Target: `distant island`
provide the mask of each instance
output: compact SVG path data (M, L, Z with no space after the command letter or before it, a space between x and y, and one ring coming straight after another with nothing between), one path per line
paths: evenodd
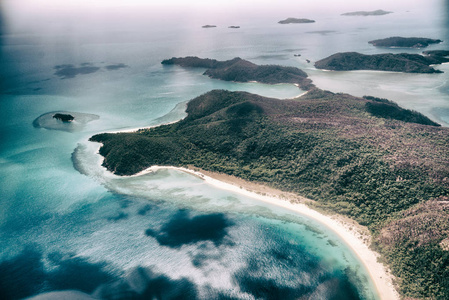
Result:
M393 12L381 10L376 10L374 11L359 11L344 13L340 15L344 16L379 16L393 13Z
M411 37L407 38L403 37L389 37L389 38L374 40L367 42L377 47L388 47L411 48L423 48L428 46L431 44L437 44L442 42L442 40L436 39L425 38Z
M160 63L164 65L178 65L184 67L206 68L207 70L203 74L213 78L228 81L245 82L256 81L262 83L272 84L285 83L290 83L298 85L301 89L308 90L314 86L306 73L298 68L292 67L287 67L275 65L258 65L238 57L227 61L219 61L212 59L204 59L196 57L174 58L164 60Z
M215 25L203 25L202 28L214 28L218 26Z
M63 122L71 122L75 119L71 114L67 114L57 113L53 115L53 118L60 120Z
M406 54L408 53L394 54L389 53L385 54L366 55L355 52L346 52L342 53L337 53L321 60L317 61L315 64L316 69L321 69L339 71L364 70L390 71L395 72L418 73L442 73L442 71L435 69L429 65L440 64L449 61L443 57L433 56L424 56L416 54Z
M241 27L239 26L230 26L228 28L234 29L238 29Z
M396 277L400 293L405 297L447 299L449 295L448 269L449 199L449 129L443 127L418 112L401 108L392 101L371 96L359 97L321 90L310 82L308 93L296 99L281 100L248 93L214 90L188 101L185 118L175 123L129 133L104 133L95 135L89 140L101 143L100 154L104 157L103 166L118 175L131 175L155 165L184 167L222 173L308 197L312 206L349 216L369 229L373 237L373 244ZM281 71L272 77L254 71L261 67L239 58L227 61L190 57L164 60L163 64L176 64L187 67L201 67L216 72L225 80L237 77L225 75L236 62L239 72L264 79L266 83L278 83L284 73L287 83L297 77ZM268 71L276 70L276 66L269 66Z
M295 24L310 23L314 23L315 21L310 19L300 18L287 18L287 19L279 21L278 23L281 24Z

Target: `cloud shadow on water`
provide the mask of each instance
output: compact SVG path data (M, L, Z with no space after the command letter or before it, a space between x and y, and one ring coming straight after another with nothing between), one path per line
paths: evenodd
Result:
M181 210L171 218L172 219L160 228L159 232L150 228L145 231L146 235L156 238L156 239L160 245L167 246L171 248L179 248L186 244L192 244L204 241L211 241L217 246L221 245L228 233L226 229L234 224L223 214L219 213L195 216L191 217L186 210Z
M92 263L81 257L63 256L58 253L49 254L49 258L53 264L57 266L56 270L48 273L47 280L52 290L65 290L74 289L89 293L93 292L100 284L117 280L117 277L106 271L105 271L108 265L104 262Z
M82 75L89 74L97 72L101 68L88 64L89 63L84 63L79 67L75 67L74 65L70 64L68 64L58 65L53 68L57 71L53 73L62 79L67 79L76 77L78 75Z
M198 299L198 292L195 284L186 278L172 279L165 275L155 272L150 268L138 267L129 274L126 279L110 284L104 285L97 289L93 295L97 298L104 299L134 299L138 300L151 299L165 299L169 300L174 299Z
M119 63L117 64L113 64L105 66L106 69L110 71L117 70L124 68L128 68L129 66L123 63Z
M44 257L41 251L35 246L29 245L18 255L9 259L5 260L0 263L0 299L19 299L32 296L39 293L55 290L77 290L89 293L93 292L99 285L117 280L118 278L110 272L106 271L107 263L103 262L97 263L92 263L83 258L70 255L64 255L60 253L54 253L47 256L52 266L52 271L45 270L43 263Z
M39 292L43 286L46 276L42 262L42 253L32 246L27 246L20 254L10 259L0 262L0 299L18 299L33 295L34 294Z

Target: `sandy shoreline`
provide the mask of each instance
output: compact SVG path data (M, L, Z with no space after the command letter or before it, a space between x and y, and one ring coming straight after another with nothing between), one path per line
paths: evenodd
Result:
M302 197L292 193L287 193L261 185L249 182L243 180L232 176L205 171L196 171L191 169L168 166L154 166L132 176L140 176L145 174L154 172L160 169L172 169L188 173L203 179L207 183L217 188L234 192L257 200L284 208L296 213L304 215L313 219L326 226L332 230L355 252L359 259L365 266L377 290L380 299L391 300L400 299L399 295L393 285L393 277L382 263L378 262L379 254L369 249L370 236L367 230L359 230L363 227L350 219L339 216L328 216L321 213L308 207L304 203L311 200Z

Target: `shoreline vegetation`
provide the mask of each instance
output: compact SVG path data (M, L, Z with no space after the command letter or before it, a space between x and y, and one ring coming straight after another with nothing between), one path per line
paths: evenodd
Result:
M102 143L99 153L104 157L103 166L117 175L132 175L157 165L200 169L212 178L224 174L278 190L303 196L314 201L308 203L314 210L331 212L351 218L367 228L372 238L371 248L380 253L396 278L394 282L403 297L430 297L443 299L449 295L449 271L445 267L449 262L449 255L444 246L449 232L449 208L445 205L449 198L449 157L447 150L449 131L419 113L401 108L391 101L374 97L359 98L346 94L328 92L315 87L305 73L299 69L274 66L258 66L240 59L223 62L189 57L185 59L171 59L169 64L178 64L184 67L199 67L207 69L204 75L228 81L277 83L283 80L307 87L306 95L290 100L282 100L241 92L214 90L189 101L186 111L188 116L175 123L129 133L99 134L91 137L91 141ZM365 254L353 248L367 267L380 293L388 284L389 277L382 276L382 283L376 282L374 267L367 263ZM269 76L260 70L278 70Z

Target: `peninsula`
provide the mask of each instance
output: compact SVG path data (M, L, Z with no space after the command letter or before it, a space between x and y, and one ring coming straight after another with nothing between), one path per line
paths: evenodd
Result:
M424 56L416 54L406 54L408 53L394 54L388 53L384 54L366 55L355 52L345 52L343 53L337 53L316 62L315 67L319 69L338 71L367 70L387 71L411 73L442 73L442 71L435 69L429 65L440 64L449 60L443 57L434 55L428 56Z
M311 80L308 77L307 73L297 68L274 65L258 65L238 57L231 60L223 61L219 61L212 59L204 59L196 57L192 57L174 58L164 60L160 63L164 65L176 65L184 67L203 68L207 69L203 74L213 78L227 81L244 82L256 81L262 83L270 84L289 83L295 84L304 90L308 90L314 87Z
M343 13L342 16L379 16L393 13L393 12L381 10L376 10L374 11L357 11L353 12Z
M286 19L278 22L280 24L298 24L309 23L313 23L316 21L314 20L302 18L291 18L291 17Z
M424 48L432 44L437 44L442 42L442 40L436 39L425 38L411 37L407 38L403 37L389 37L389 38L374 40L367 42L377 47L381 47L410 48Z
M346 94L334 93L310 86L307 94L293 100L281 100L248 93L214 90L191 100L187 106L185 118L175 123L128 133L103 133L91 137L91 141L102 143L100 153L104 158L103 166L118 175L132 175L155 165L196 168L226 174L304 196L313 200L309 203L315 208L345 215L368 227L373 237L373 245L382 255L383 260L388 263L397 279L399 290L404 297L437 298L449 298L448 242L449 226L449 154L447 150L449 131L417 112L404 109L389 100L372 97L359 98ZM179 59L180 66L189 64L224 71L219 65L230 63L207 59ZM255 66L247 61L250 74ZM273 76L274 83L281 79Z
M449 50L432 50L430 51L424 51L423 54L426 55L436 57L440 59L447 58L449 55Z

